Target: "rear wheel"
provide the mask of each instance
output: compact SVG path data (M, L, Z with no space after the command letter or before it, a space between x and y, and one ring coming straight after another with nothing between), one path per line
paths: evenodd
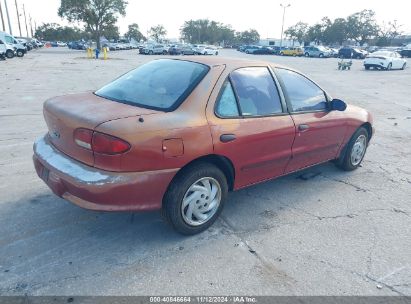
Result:
M213 224L221 212L228 193L228 187L226 178L223 172L213 165L208 163L199 163L187 168L180 172L172 182L164 197L163 204L163 214L169 223L180 233L187 235L191 235L199 233L205 230Z
M345 150L337 161L337 166L346 171L351 171L357 169L360 165L365 155L369 139L369 135L367 131L364 127L360 127L353 135L347 145Z
M406 67L406 63L404 63L401 69L402 70L404 70Z
M387 70L391 70L392 68L392 63L389 63L386 69Z
M24 51L21 50L17 50L16 54L18 58L19 57L23 57L24 55Z
M153 55L154 54L153 50L150 50L149 53L149 55Z
M167 55L167 51L165 49L162 53L163 55Z
M324 56L324 54L320 53L319 56L319 58L323 58Z
M370 66L368 65L363 66L365 67L365 70L369 70L370 68Z
M307 51L305 54L305 57L309 57L309 53Z
M14 52L11 50L7 50L6 53L6 57L10 59L14 57Z

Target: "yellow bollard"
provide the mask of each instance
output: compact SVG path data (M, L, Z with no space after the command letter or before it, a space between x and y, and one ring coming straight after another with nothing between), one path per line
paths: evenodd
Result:
M107 47L103 47L104 60L107 60Z
M93 58L92 51L92 50L89 46L87 49L87 56L90 60L91 59Z

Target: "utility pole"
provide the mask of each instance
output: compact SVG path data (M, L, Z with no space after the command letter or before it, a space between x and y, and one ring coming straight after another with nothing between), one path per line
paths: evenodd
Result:
M30 14L29 17L30 25L31 33L31 37L35 36L33 34L32 19Z
M16 11L17 15L18 23L20 38L22 36L21 27L20 21L20 17L18 7L17 0L15 0Z
M29 33L27 23L26 13L24 3L23 4L23 10L25 22L26 32L27 37L29 37Z
M2 23L2 28L4 32L6 30L4 21L4 17L3 14L1 0L0 3L0 15Z
M280 51L281 51L283 39L284 22L285 16L285 12L286 8L290 7L292 5L290 4L286 5L280 4L280 5L283 9L282 27L281 32L280 49Z
M12 35L12 29L10 19L8 8L7 4L7 0L4 0L5 7L7 19L8 19L8 23L10 35Z

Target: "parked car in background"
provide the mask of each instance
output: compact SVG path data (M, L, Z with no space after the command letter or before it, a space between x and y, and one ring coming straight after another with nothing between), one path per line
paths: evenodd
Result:
M25 53L26 55L27 50L25 46L19 42L11 35L5 32L0 32L0 40L2 40L5 44L10 45L13 50L13 51L9 47L5 55L9 58L13 58L15 56L11 54L14 50L16 56L19 57L23 57Z
M191 45L184 45L181 49L181 54L184 55L196 55L197 53L196 48Z
M182 49L183 45L179 44L173 44L175 45L171 45L168 50L168 54L171 55L181 55L182 53Z
M270 47L262 46L260 46L256 48L251 48L247 50L248 54L259 55L270 55L274 54L274 50Z
M328 49L330 53L330 57L332 57L337 58L338 56L339 49L328 47L326 48Z
M373 133L373 122L371 114L365 110L333 98L310 78L292 69L275 65L271 62L263 62L211 57L188 60L157 59L142 65L94 92L56 97L45 101L43 111L48 130L46 135L35 142L33 160L37 174L55 194L83 208L105 211L133 211L160 210L171 226L184 235L196 234L210 227L220 214L227 199L228 191L234 191L315 165L332 160L343 170L352 171L360 167Z
M0 60L5 60L6 58L6 54L7 48L5 43L1 40L0 41Z
M323 46L308 46L304 48L304 56L307 57L315 57L324 58L331 57L331 51L329 50Z
M410 58L411 56L411 48L409 49L405 48L407 49L404 49L400 50L400 54L402 57L406 57Z
M253 45L249 45L251 46L247 46L244 51L247 54L251 54L256 50L260 48L262 46Z
M165 45L161 44L148 44L150 45L146 45L143 50L143 54L150 55L158 54L162 54L164 55L168 53L168 49Z
M219 53L217 48L213 46L207 46L202 50L201 54L204 55L218 55Z
M407 62L404 58L402 58L400 54L396 52L384 51L378 51L371 54L366 57L363 63L366 70L368 70L371 68L383 70L399 69L403 70L406 68Z
M364 59L368 54L365 50L357 49L359 48L347 47L343 47L339 50L338 55L338 57L341 58L348 59L352 58L357 59Z
M279 51L279 55L284 56L303 56L304 54L304 50L302 48L298 47L289 47Z

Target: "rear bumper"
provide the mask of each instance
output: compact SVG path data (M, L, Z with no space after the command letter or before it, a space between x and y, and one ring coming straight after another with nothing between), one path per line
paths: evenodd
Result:
M48 186L55 194L81 207L88 209L104 211L140 211L161 209L162 204L162 199L168 186L178 169L173 169L142 172L111 172L98 169L81 163L71 158L54 148L48 141L46 137L44 137L35 142L33 160L36 171L38 175Z

